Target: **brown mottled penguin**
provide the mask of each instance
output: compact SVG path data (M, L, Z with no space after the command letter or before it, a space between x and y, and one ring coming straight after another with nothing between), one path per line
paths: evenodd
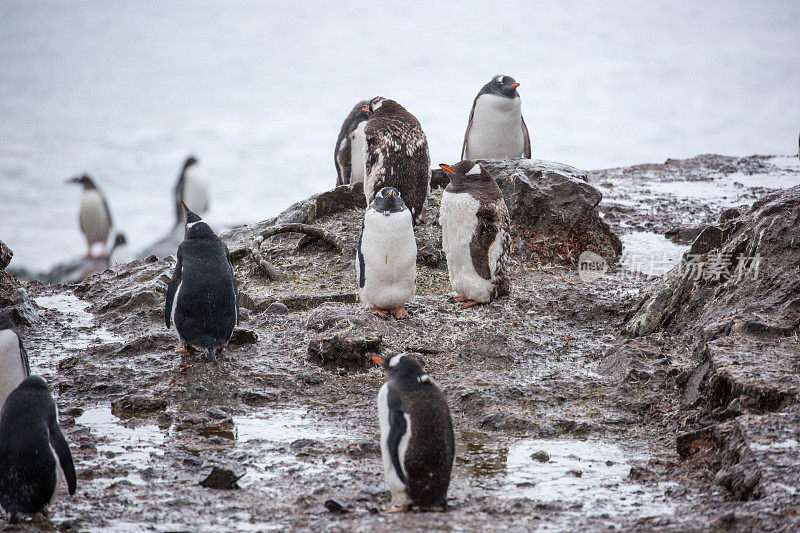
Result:
M427 139L418 120L402 106L395 101L381 97L374 97L364 109L369 115L365 128L367 148L364 188L367 205L371 205L378 191L385 187L392 187L399 190L410 211L415 224L424 209L430 186L430 159Z
M442 196L439 221L442 228L442 240L455 300L464 308L481 303L486 303L495 298L509 294L511 286L507 264L510 250L510 217L499 187L490 174L478 164L468 159L453 166L440 165L449 175L450 181Z

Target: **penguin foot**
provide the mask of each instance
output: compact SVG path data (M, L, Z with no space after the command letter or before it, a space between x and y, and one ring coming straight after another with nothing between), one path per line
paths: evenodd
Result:
M175 353L182 354L190 353L188 352L190 351L187 346L184 345L183 347L176 350L175 349Z
M386 318L388 316L389 312L385 310L377 308L378 307L373 307L371 310L372 313L382 318Z
M478 302L469 299L465 299L462 301L460 301L458 305L463 309L469 308L479 304L478 303Z
M411 505L405 505L401 506L393 506L385 512L390 513L401 513L410 512L411 510Z
M452 297L455 302L462 302L468 300L467 298L459 295L457 295L452 296Z
M391 310L392 315L398 320L405 319L409 318L409 315L407 311L404 306L400 306L402 307L396 308Z

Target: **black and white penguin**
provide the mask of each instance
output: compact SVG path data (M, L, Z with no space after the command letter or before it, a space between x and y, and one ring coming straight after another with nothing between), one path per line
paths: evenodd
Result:
M531 145L529 133L521 112L521 100L517 90L519 84L510 76L497 75L482 88L475 99L471 110L462 150L462 160L491 159L531 158Z
M184 353L192 349L202 350L209 361L216 362L218 352L226 346L238 321L238 303L237 286L228 248L201 218L182 204L186 218L185 239L178 247L176 267L168 287L165 306L165 322L168 329L173 321L184 346L177 353Z
M368 116L364 108L370 103L367 99L356 104L346 118L340 130L336 143L334 159L337 176L336 186L358 182L364 182L364 175L366 160L366 140L364 130Z
M385 187L393 187L399 191L410 211L415 224L424 209L430 187L430 162L428 142L419 122L412 114L395 101L381 97L374 97L364 109L370 115L365 126L367 149L364 189L367 205L371 205L378 191Z
M9 394L21 384L30 374L29 361L21 337L14 324L6 312L0 308L0 409L3 406Z
M453 166L439 165L449 174L450 182L442 195L439 221L442 228L442 242L447 261L449 276L456 300L465 308L509 294L511 286L507 264L510 250L510 217L500 189L490 174L474 161L465 160Z
M409 317L404 305L414 297L416 286L416 265L417 249L411 214L397 189L386 187L379 191L370 207L365 214L357 250L356 272L361 302L375 314L385 318L389 310L398 320Z
M0 414L0 504L9 515L10 522L15 524L20 514L32 515L43 510L52 502L65 479L69 494L74 494L76 489L76 476L73 460L67 443L60 429L56 405L44 380L38 376L31 376L24 380L9 396Z
M79 216L80 228L86 238L88 248L86 258L92 257L92 248L95 243L102 243L102 249L101 258L106 256L106 244L113 224L111 215L106 198L89 176L85 174L71 179L67 182L81 184L83 189Z
M413 504L423 510L445 510L447 505L446 499L454 458L454 435L452 422L446 398L413 357L400 353L385 361L376 356L372 359L384 365L387 375L387 381L380 389L377 399L381 449L386 482L391 492L394 508L389 512L408 511Z
M195 156L189 156L185 161L174 189L174 197L175 201L177 225L182 225L185 223L183 210L180 202L184 202L189 209L200 215L204 214L209 208L209 201L208 186L205 171L203 167Z
M111 267L127 263L132 261L133 257L129 249L125 234L120 232L116 234L114 243L109 254L108 260Z

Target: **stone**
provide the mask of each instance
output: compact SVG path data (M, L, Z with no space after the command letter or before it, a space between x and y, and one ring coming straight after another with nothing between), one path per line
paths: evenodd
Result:
M164 410L167 405L167 401L162 398L155 398L151 396L129 394L111 402L112 411L118 414L124 414L133 415L151 413Z
M536 461L544 463L549 462L550 458L550 457L549 453L543 450L540 450L535 452L531 455L531 459L535 460Z
M343 368L349 370L366 370L373 365L369 355L381 352L382 337L374 332L350 330L333 330L312 336L309 341L308 350L309 361L327 367Z
M279 301L275 301L268 306L265 311L272 314L285 314L289 313L289 308L283 303Z
M222 490L238 489L239 487L236 482L247 472L242 468L238 468L230 466L214 466L208 476L199 483L203 487Z
M230 340L230 344L237 345L244 345L253 344L258 341L258 336L253 330L242 328L236 327L233 332Z

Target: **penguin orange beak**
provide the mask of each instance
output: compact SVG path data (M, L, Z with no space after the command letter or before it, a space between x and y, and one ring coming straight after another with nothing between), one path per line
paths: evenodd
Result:
M514 83L509 86L516 88L521 84L517 83Z
M184 202L182 201L181 200L181 205L184 215L186 214L186 206Z
M373 356L371 359L375 362L380 364L383 365L384 363L383 359L377 356Z
M369 113L369 108L365 106L362 106L361 109L363 112L368 113Z
M388 191L387 194L387 196L392 197L394 196L394 192L392 191Z
M443 164L439 164L440 168L447 172L451 173L455 173L455 170L451 167L449 165Z

